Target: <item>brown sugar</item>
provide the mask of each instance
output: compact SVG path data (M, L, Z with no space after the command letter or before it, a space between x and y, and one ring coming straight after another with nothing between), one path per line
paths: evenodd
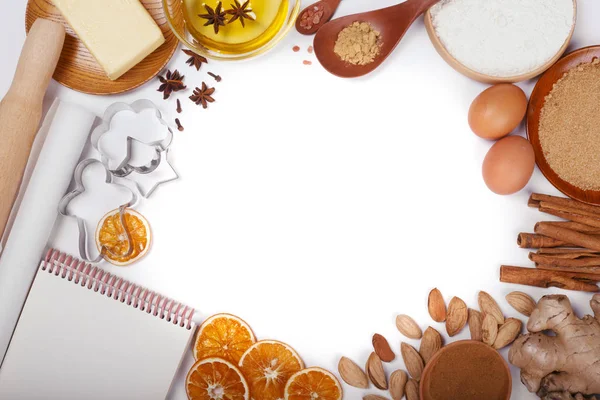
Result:
M539 137L544 156L549 165L561 179L583 190L600 190L600 112L598 112L598 99L600 99L600 63L596 58L593 62L580 65L567 72L555 85L547 97L541 112L539 126Z
M380 33L374 29L369 23L363 22L355 22L344 28L339 34L334 47L334 51L342 60L355 65L366 65L373 62L380 52Z
M510 386L510 377L506 367L499 353L482 343L458 342L454 345L450 346L440 355L435 364L431 366L432 370L424 380L424 400L507 400Z

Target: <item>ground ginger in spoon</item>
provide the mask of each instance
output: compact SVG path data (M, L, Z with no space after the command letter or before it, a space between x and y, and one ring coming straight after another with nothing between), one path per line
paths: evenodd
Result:
M369 23L356 21L342 30L339 34L334 47L334 51L342 60L354 65L366 65L372 63L379 54L381 49L380 37L380 33L373 28Z

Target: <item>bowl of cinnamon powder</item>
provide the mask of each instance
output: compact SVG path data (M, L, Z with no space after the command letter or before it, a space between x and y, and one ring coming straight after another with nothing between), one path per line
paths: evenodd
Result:
M510 400L512 388L512 380L509 366L502 356L493 348L479 341L465 340L452 343L438 351L425 368L420 385L421 400Z
M541 77L534 89L530 99L527 116L527 132L534 149L537 164L542 173L555 187L566 195L577 200L591 204L600 205L600 114L598 110L598 100L600 96L600 46L591 46L574 51L561 59Z

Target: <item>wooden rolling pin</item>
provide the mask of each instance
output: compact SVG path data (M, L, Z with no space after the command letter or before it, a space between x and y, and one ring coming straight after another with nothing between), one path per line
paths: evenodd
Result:
M4 232L9 216L18 191L34 140L41 120L43 99L51 78L58 62L65 39L65 30L62 24L42 19L37 19L31 28L24 45L10 89L0 104L0 238Z

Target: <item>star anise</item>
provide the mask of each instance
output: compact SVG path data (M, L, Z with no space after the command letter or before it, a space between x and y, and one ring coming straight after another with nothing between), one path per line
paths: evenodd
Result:
M250 0L248 0L241 6L238 0L234 0L235 4L231 4L231 9L227 10L227 14L232 15L232 18L226 23L230 24L239 19L243 27L245 27L245 19L254 21L255 17L250 13L254 12L249 8Z
M215 88L209 88L204 81L201 88L196 87L193 92L193 95L189 97L194 103L198 105L202 105L205 110L208 106L208 103L212 103L216 100L211 96L215 93Z
M218 34L220 26L226 26L226 12L222 8L222 3L220 0L214 10L206 4L203 4L208 14L199 14L199 17L208 20L203 26L208 26L213 25L215 34Z
M163 96L165 100L169 98L172 92L176 92L181 90L186 89L186 87L183 82L185 76L180 74L178 70L171 72L169 69L166 74L166 78L162 76L159 76L159 79L162 84L160 86L158 90L159 92L163 92Z
M190 67L194 67L198 70L200 70L201 65L204 63L208 63L207 59L204 57L197 54L190 50L184 49L182 49L183 52L190 57L186 62Z

